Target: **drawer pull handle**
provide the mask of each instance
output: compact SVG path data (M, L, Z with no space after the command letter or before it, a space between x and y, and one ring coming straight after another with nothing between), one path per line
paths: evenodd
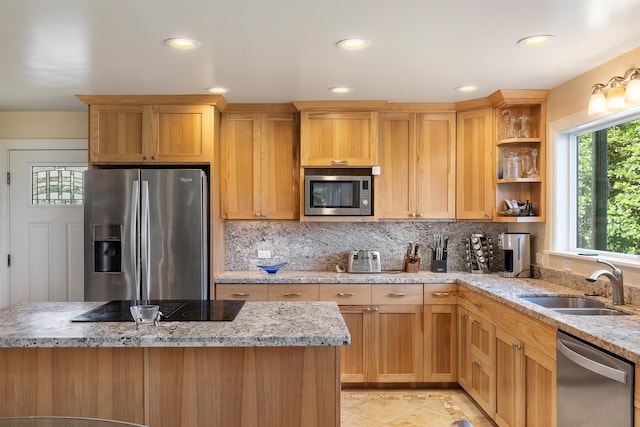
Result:
M390 297L403 297L409 295L405 292L394 292L389 294Z
M433 292L432 295L433 297L438 298L445 298L450 296L450 292Z
M482 324L482 322L474 319L473 322L475 324L479 326L483 325Z
M464 294L465 293L462 293L458 294L458 297L462 299L465 299L466 298Z
M251 295L248 293L233 293L232 296L235 297L248 297Z
M517 350L521 350L522 348L522 346L521 345L517 343L513 343L512 346L513 349Z
M475 361L473 361L473 364L478 367L481 368L482 368L482 366L479 362Z
M348 163L348 161L346 160L332 160L330 164L335 166L338 165L347 165Z
M463 316L464 319L469 319L469 315L465 313Z
M480 309L483 307L483 304L478 303L474 303L473 305Z
M356 295L352 293L348 293L340 292L336 294L338 295L336 296L341 297L352 297Z
M300 293L285 293L284 296L288 298L300 297L303 295Z

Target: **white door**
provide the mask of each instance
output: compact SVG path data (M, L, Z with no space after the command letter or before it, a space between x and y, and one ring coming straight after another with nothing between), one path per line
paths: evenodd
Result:
M69 183L74 168L86 168L87 150L9 150L9 169L11 180L9 187L9 211L10 231L9 242L10 268L10 304L37 301L83 301L83 208L81 204L56 204L69 199ZM53 167L66 169L49 171ZM34 197L41 202L33 202ZM74 183L81 185L81 180Z

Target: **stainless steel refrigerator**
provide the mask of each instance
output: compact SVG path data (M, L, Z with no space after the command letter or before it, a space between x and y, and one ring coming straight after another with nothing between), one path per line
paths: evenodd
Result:
M204 171L197 169L95 169L86 171L84 177L84 228L85 232L84 251L84 297L86 301L134 300L157 299L208 299L207 179Z

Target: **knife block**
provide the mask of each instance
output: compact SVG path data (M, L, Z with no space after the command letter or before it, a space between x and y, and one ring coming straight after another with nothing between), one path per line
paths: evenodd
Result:
M433 259L431 266L431 270L432 272L441 273L446 273L447 271L447 261L445 260L439 260Z
M413 262L410 262L409 258L405 257L404 260L404 271L408 273L417 273L419 270L420 262L420 258L417 258L416 262L412 263Z

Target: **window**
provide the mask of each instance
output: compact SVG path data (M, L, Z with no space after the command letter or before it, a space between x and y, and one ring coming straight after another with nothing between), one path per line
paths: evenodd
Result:
M640 117L620 123L604 125L586 132L572 135L576 145L576 223L575 245L577 249L604 251L632 255L640 254Z
M81 205L83 200L83 172L88 167L76 166L32 166L31 171L32 205Z

